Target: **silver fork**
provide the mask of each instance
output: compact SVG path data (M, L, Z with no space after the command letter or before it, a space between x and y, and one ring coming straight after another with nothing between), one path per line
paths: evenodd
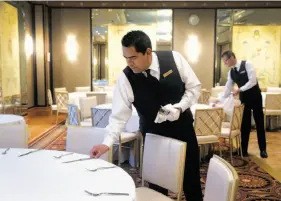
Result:
M115 168L118 166L111 166L109 167L101 167L94 169L88 169L86 168L88 171L95 172L98 170L107 169Z
M86 193L92 196L108 195L112 195L125 196L129 196L129 194L127 193L115 193L109 192L95 193L90 192L86 190L85 191Z
M8 154L6 153L8 152L10 148L7 148L3 153L2 151L2 155Z
M59 159L63 157L68 155L72 155L74 153L69 153L65 154L61 154L60 156L53 156L54 158Z

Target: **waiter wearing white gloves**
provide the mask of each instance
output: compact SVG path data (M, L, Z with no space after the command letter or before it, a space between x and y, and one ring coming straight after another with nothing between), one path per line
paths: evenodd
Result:
M187 200L190 201L203 201L200 181L199 156L198 144L195 132L193 126L193 117L190 108L192 104L196 103L200 95L201 84L192 69L182 55L174 51L152 52L152 47L150 39L143 31L131 31L124 36L122 40L123 55L127 62L128 66L124 69L119 78L114 91L112 113L109 122L110 133L105 139L103 143L92 148L91 152L91 156L97 158L104 154L114 142L118 140L120 133L124 131L125 126L132 113L132 104L134 105L140 118L140 130L144 137L146 133L152 133L176 139L187 142L187 147L183 189ZM168 190L153 184L149 184L149 187L166 195L168 194ZM162 110L168 111L169 114L163 118L157 114Z

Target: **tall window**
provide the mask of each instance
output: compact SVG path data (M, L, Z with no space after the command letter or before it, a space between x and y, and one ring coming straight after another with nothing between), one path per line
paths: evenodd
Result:
M92 9L92 37L93 45L92 43L93 61L93 78L92 76L93 85L114 85L119 75L126 65L125 59L123 59L121 41L122 37L128 32L132 30L141 30L148 34L152 42L152 46L153 50L172 50L172 10L142 9Z

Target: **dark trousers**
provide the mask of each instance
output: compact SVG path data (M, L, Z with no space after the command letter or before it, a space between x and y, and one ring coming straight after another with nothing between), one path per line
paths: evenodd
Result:
M248 149L249 137L251 129L251 110L253 110L253 114L256 126L257 132L258 142L260 151L266 151L266 141L264 123L264 117L262 105L262 100L261 95L259 96L256 97L258 98L252 97L253 102L252 100L250 104L247 103L247 101L243 101L241 99L242 104L244 102L245 106L243 116L241 128L242 148L243 153L247 153Z
M171 136L169 137L173 138L187 142L187 147L185 165L183 188L183 189L185 196L188 201L202 201L203 199L200 180L200 172L199 155L199 151L197 139L195 133L192 122L187 123L186 121L185 123L185 127L183 131L182 129L181 136ZM168 195L168 190L159 186L149 183L149 188L150 188L161 193L165 195ZM186 132L188 129L188 133ZM165 136L168 137L170 136Z

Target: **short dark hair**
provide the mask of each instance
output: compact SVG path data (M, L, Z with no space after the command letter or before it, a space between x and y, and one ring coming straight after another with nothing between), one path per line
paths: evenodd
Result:
M235 59L236 58L235 54L233 54L235 53L230 50L227 51L226 51L220 56L222 57L227 56L225 57L230 58L232 55Z
M148 35L146 34L142 31L136 30L137 31L132 31L128 32L124 37L123 35L122 42L122 46L125 47L135 47L136 51L145 54L145 53L147 49L148 48L152 49L151 41Z

